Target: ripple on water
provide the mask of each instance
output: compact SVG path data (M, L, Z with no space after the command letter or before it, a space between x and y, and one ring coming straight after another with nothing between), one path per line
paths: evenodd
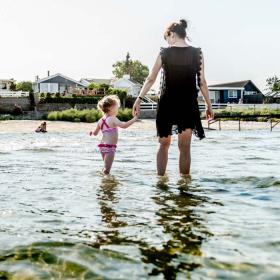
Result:
M102 166L96 146L98 139L90 138L81 133L54 133L38 137L30 134L1 135L0 150L10 154L1 154L0 173L1 186L0 201L0 249L0 279L29 279L102 279L209 279L263 279L276 277L280 272L276 264L279 259L279 186L277 150L273 150L279 139L274 134L250 132L211 132L211 137L202 142L194 141L192 146L193 178L189 180L178 176L178 155L176 137L170 151L168 177L164 179L155 177L157 143L154 133L144 131L128 132L121 132L120 144L113 169L115 176L103 177L98 172Z
M123 254L114 251L97 249L81 243L76 244L61 242L48 242L44 243L34 243L27 246L20 246L8 251L0 251L0 279L90 279L142 279L147 276L145 268L141 261L136 261ZM115 267L122 268L121 273Z

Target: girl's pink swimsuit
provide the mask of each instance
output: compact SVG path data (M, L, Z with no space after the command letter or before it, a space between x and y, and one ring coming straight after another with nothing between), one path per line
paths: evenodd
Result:
M116 150L117 145L113 144L100 143L98 146L101 153L105 153L103 154L110 153L114 153ZM107 120L109 116L105 117L107 118L102 118L101 121L102 122L100 126L100 128L103 134L106 133L113 133L117 132L117 127L109 127L109 126L106 121ZM106 128L103 127L105 126Z

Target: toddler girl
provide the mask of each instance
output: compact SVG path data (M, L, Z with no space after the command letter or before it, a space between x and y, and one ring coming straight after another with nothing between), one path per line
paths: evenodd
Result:
M138 116L133 117L132 119L126 122L122 122L117 118L118 110L120 106L120 102L119 98L115 95L109 95L102 98L98 103L98 109L103 112L103 117L97 122L97 126L95 130L90 132L90 136L93 135L95 136L99 134L100 129L103 135L101 142L98 146L104 163L103 173L109 175L111 168L114 158L118 140L118 127L122 128L126 128L133 124L138 118Z

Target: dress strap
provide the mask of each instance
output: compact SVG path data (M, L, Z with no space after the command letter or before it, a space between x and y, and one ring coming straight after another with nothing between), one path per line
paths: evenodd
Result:
M102 122L100 126L101 130L102 130L104 125L108 128L110 128L106 121L107 121L107 120L109 116L106 116L106 118L102 118L101 121Z
M201 82L201 78L202 62L202 51L200 47L198 49L197 47L196 60L197 65L196 69L197 79L197 84L199 88Z

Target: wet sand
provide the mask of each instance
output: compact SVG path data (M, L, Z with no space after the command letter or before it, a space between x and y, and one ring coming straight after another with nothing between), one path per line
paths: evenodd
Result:
M29 133L35 130L42 122L41 120L10 120L8 121L0 121L0 133ZM81 123L58 121L47 121L47 130L50 132L83 132L81 131L89 132L95 128L95 123L87 123L79 122ZM241 130L252 130L265 129L270 130L270 122L241 121ZM132 130L140 130L151 131L156 130L155 120L140 120L127 129ZM238 121L221 121L221 130L238 130ZM211 129L219 130L219 123L217 122L210 125ZM207 121L202 120L202 124L207 132ZM280 130L280 124L279 124L272 129L274 130Z

